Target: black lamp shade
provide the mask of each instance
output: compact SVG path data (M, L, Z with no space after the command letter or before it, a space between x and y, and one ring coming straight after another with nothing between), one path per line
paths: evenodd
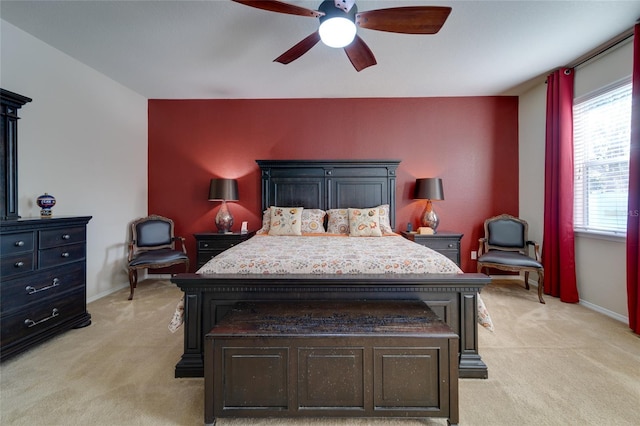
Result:
M444 200L444 193L443 188L442 179L438 178L423 178L419 179L416 179L414 194L414 199L442 200Z
M209 198L208 196L209 201L238 201L238 187L236 179L225 179L215 178L210 180Z

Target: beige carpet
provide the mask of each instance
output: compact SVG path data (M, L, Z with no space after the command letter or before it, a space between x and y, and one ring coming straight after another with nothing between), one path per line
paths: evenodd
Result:
M203 379L174 379L174 367L182 352L182 329L173 335L166 328L181 292L167 280L148 280L139 284L133 301L127 301L128 290L124 289L88 305L94 323L89 327L68 332L0 365L0 424L5 425L201 425L203 421ZM547 305L538 304L535 288L528 292L517 282L504 280L493 283L483 290L483 298L494 320L495 332L479 329L479 344L481 356L489 368L489 380L464 379L460 381L460 425L640 425L640 340L626 325L577 305L564 304L547 295ZM410 420L330 419L286 420L220 419L217 424L221 426L269 425L362 426L418 426L447 424L443 419Z

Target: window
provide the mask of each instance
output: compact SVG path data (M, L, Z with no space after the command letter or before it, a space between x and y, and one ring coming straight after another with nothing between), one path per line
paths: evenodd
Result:
M625 236L627 223L628 187L632 98L632 87L630 78L594 93L575 100L573 109L574 135L574 230Z

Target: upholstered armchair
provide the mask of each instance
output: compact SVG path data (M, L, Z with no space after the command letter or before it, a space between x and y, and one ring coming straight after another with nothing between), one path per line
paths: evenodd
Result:
M477 264L477 269L480 274L484 268L493 268L506 271L517 272L524 272L524 279L525 289L529 289L528 277L530 272L536 272L538 276L538 296L540 303L544 304L543 295L544 269L541 263L539 244L527 239L528 225L526 221L507 214L504 214L487 219L484 224L485 237L479 239L479 244ZM533 256L529 253L533 247Z
M129 243L128 264L130 288L130 294L128 300L132 300L138 277L138 269L153 269L166 267L179 264L185 264L185 272L189 271L189 262L183 237L174 237L174 222L170 219L156 215L153 215L138 219L131 223L131 239ZM176 250L176 241L180 241L181 250Z

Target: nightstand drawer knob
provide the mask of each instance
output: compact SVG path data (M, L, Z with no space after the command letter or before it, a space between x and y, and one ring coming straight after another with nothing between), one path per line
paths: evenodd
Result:
M19 261L14 264L14 265L16 268L20 268L24 266L25 265L24 262L20 261Z
M71 238L69 234L63 234L61 238L64 240L69 240Z
M23 247L25 244L25 242L21 240L20 241L16 241L15 244L16 247Z
M455 248L456 246L456 245L452 243L448 245L448 248Z
M209 244L207 243L203 243L203 247L206 248L210 247L209 246Z

